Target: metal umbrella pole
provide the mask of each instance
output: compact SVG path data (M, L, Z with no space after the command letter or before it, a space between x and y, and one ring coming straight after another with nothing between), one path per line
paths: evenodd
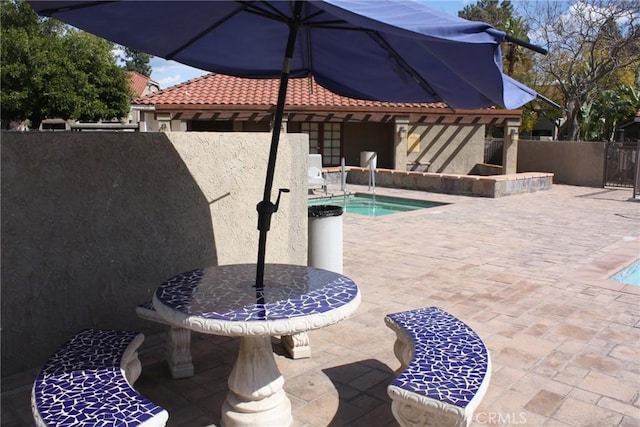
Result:
M273 129L263 197L262 201L257 204L259 237L256 279L255 283L257 303L264 304L264 276L267 234L270 228L271 217L278 209L281 193L290 191L286 189L280 189L275 204L271 202L271 196L279 141L288 85L291 64L299 25L303 1L299 0L295 2L293 19L289 23L289 32L279 87L278 97L274 119Z

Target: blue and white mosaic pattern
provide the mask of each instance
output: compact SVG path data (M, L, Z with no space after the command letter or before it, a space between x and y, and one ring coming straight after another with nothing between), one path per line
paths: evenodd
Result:
M408 367L391 383L393 385L420 395L460 407L465 408L478 392L487 373L489 362L487 349L478 335L464 323L453 316L436 307L430 307L392 314L387 316L409 333L414 344L414 356Z
M212 320L235 321L268 321L293 318L328 312L345 305L355 299L358 294L358 288L353 281L337 273L312 267L280 264L269 264L265 265L264 286L263 294L257 294L255 284L256 264L237 264L200 269L181 274L161 284L156 292L156 298L165 305L185 314L197 316ZM264 298L263 303L258 303L260 295Z
M152 301L148 301L138 305L138 307L140 307L148 310L155 311Z
M90 329L83 331L67 342L50 358L34 383L32 396L33 402L45 424L53 426L136 426L165 410L140 395L130 386L120 368L121 359L127 347L139 333L134 331L110 331Z

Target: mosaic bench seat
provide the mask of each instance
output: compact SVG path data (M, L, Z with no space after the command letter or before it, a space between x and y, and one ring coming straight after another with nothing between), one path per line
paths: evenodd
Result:
M60 427L69 426L98 426L147 427L164 426L168 419L168 412L139 394L132 386L141 373L141 365L138 357L137 350L144 340L144 335L135 331L122 331L87 329L77 334L56 351L45 364L35 381L32 389L31 402L32 412L37 427L52 426Z
M158 313L153 305L151 300L141 304L136 307L136 314L141 318L147 320L164 324L168 326L167 335L166 353L167 361L171 374L174 379L190 377L194 375L194 368L190 351L191 341L191 331L187 329L171 325L164 320Z
M489 383L491 367L489 353L479 336L467 325L452 315L436 307L428 307L386 315L385 324L396 332L397 339L394 346L394 352L401 364L396 377L388 387L387 391L392 400L392 413L401 426L424 426L451 427L468 426L476 409L485 393Z

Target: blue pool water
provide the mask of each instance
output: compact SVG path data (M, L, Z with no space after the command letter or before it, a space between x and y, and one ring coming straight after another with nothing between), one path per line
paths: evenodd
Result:
M611 279L622 283L640 286L640 260L638 260L633 263L624 269L612 276Z
M445 203L432 202L384 196L366 194L362 193L356 193L350 195L318 198L309 200L309 206L326 205L334 205L342 207L345 212L350 213L375 217L385 215L445 205Z

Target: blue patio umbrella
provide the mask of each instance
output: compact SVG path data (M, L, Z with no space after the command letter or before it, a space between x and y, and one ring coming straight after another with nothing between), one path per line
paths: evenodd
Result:
M469 21L428 7L422 2L408 0L364 1L350 0L296 1L28 1L39 14L57 19L121 45L208 71L248 78L280 78L280 87L274 115L274 124L263 198L257 205L259 238L256 284L259 297L262 292L267 235L272 215L278 210L279 193L275 204L270 200L288 79L313 75L317 83L338 94L354 98L395 102L446 102L451 109L473 109L497 105L510 109L517 108L537 97L537 93L502 73L500 44L505 41L518 41L485 23Z

